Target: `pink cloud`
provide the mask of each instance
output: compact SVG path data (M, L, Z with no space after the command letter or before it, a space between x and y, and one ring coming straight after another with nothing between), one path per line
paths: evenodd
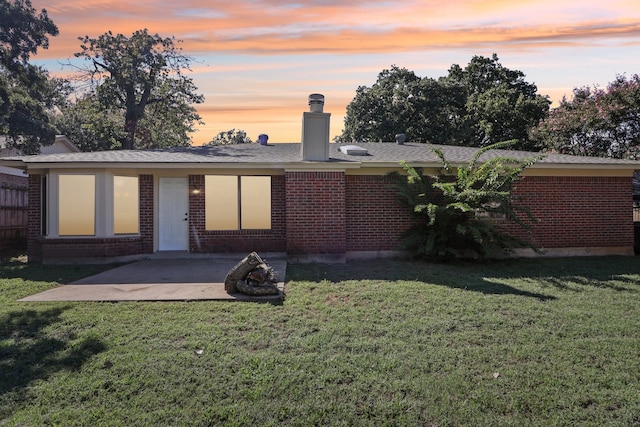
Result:
M96 36L110 30L116 33L129 34L140 28L148 28L150 32L185 40L182 48L195 54L202 53L223 52L259 55L312 53L390 53L424 49L457 48L494 45L496 50L522 48L553 43L561 45L575 44L586 45L609 39L634 39L640 35L640 10L634 20L633 12L614 19L577 19L560 25L534 19L520 25L504 22L482 25L467 21L471 15L468 10L458 19L449 16L450 25L420 25L413 19L402 19L408 12L401 8L366 7L357 3L346 6L332 4L317 6L291 7L286 4L267 8L268 2L258 3L266 8L259 12L245 3L221 3L212 8L194 1L169 5L163 3L160 12L152 7L153 1L134 5L96 1L81 5L53 1L49 9L54 22L60 16L61 35L51 40L50 50L41 52L43 58L68 57L79 49L78 37L83 35ZM504 4L501 0L482 3L486 11ZM467 5L472 11L480 7L478 3L468 0ZM418 2L415 9L420 10L425 7L425 2Z
M270 132L270 141L299 141L300 113L306 109L305 94L317 91L325 92L332 117L332 136L340 133L344 112L358 85L373 83L379 71L394 64L441 77L452 63L464 65L471 55L498 53L506 66L514 67L513 62L504 62L505 57L521 59L527 73L535 71L541 93L550 93L540 81L542 75L555 96L576 85L596 83L595 64L611 81L617 72L632 72L638 69L637 47L640 43L640 2L632 0L565 2L554 0L406 0L398 3L385 0L325 0L321 2L314 0L184 0L177 2L142 0L135 2L108 0L32 0L36 8L45 7L60 30L60 36L51 39L51 49L41 52L36 59L63 60L79 50L78 36L97 36L109 30L126 35L145 27L151 32L184 40L181 46L187 54L197 57L199 62L192 63L194 82L208 98L198 109L207 123L195 137L199 141L208 140L219 131L240 127L252 133ZM611 47L628 50L630 54L611 58L612 64L595 63L610 54Z

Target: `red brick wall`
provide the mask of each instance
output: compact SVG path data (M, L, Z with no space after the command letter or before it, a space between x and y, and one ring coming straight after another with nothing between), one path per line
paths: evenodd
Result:
M530 208L532 213L539 221L534 224L530 235L513 225L508 228L521 237L529 239L532 243L541 248L564 248L633 246L634 242L631 177L525 177L513 187L512 195L524 197L519 203Z
M204 253L285 251L291 254L340 254L350 251L381 251L398 249L401 233L412 224L412 219L398 198L397 191L391 187L392 178L385 176L346 175L342 172L286 172L284 176L272 176L272 228L267 230L205 231L205 180L203 175L189 175L190 233L190 251ZM541 248L632 247L634 242L630 177L525 177L513 187L513 195L523 197L522 204L530 207L538 220L529 235L512 224L506 224L507 228ZM41 179L37 174L29 177L29 211L28 252L30 260L37 261L47 258L82 257L108 257L153 252L154 220L153 175L140 175L140 236L104 238L43 239L40 234L41 218Z
M293 254L337 254L344 253L347 247L346 240L345 172L286 172L286 251Z
M27 242L27 254L29 262L42 262L43 257L42 248L42 233L41 229L42 219L41 192L42 193L42 175L30 175L28 179L29 190L28 197L28 219Z
M203 246L203 239L205 235L205 175L189 175L188 179L189 193L189 252L207 252ZM205 241L205 246L209 247L212 243Z
M190 252L201 253L250 252L281 252L286 250L285 223L285 189L284 176L271 176L271 230L206 230L205 221L205 177L201 175L189 175L189 215L190 229L189 242Z
M153 253L154 223L154 175L139 175L139 231L141 239L141 247L142 253Z
M386 176L374 176L346 175L346 221L347 251L380 251L397 250L401 240L401 234L412 225L413 221L408 211L408 207L400 202L397 191L391 187L393 183L393 178Z
M411 226L413 220L391 186L392 178L385 176L345 175L339 172L287 172L285 177L274 177L272 208L274 231L204 232L204 216L198 217L197 211L203 212L204 195L191 196L191 219L199 232L191 235L192 252L229 252L256 250L286 251L293 254L343 253L347 251L381 251L398 249L402 233ZM508 229L542 248L565 248L633 246L630 179L614 177L526 177L514 187L513 195L524 196L522 203L531 207L533 213L540 221L534 225L531 233L524 232L514 225L507 225ZM204 186L204 177L195 185ZM278 240L269 240L277 234ZM594 205L604 207L594 210Z
M520 229L517 225L506 223L506 229L542 248L627 247L632 247L634 243L632 208L631 179L626 177L525 177L513 187L513 196L523 197L521 204L530 207L533 214L539 221L533 225L530 233ZM406 209L398 200L397 192L390 187L391 178L386 176L370 176L348 175L346 179L346 251L376 251L398 249L402 232L411 226L412 220Z

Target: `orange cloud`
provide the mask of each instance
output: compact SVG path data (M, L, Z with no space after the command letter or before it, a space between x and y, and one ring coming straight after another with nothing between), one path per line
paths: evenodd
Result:
M406 0L399 2L384 0L325 1L309 0L183 0L179 2L103 0L32 0L35 8L45 7L60 30L60 35L50 39L50 50L40 52L36 59L51 62L71 57L80 48L79 36L97 36L109 30L126 35L145 27L151 32L181 39L184 52L197 58L199 62L192 62L194 82L206 96L206 104L196 106L207 123L194 137L199 143L209 141L217 132L238 128L246 130L254 140L260 132L268 133L272 142L299 141L301 112L307 110L306 95L320 90L327 98L325 111L332 112L332 136L341 133L346 105L352 100L357 85L373 83L378 72L394 64L441 77L453 62L463 64L474 54L499 53L502 60L507 56L526 64L525 72L555 73L547 91L538 81L541 92L559 97L575 85L595 83L592 71L596 61L606 61L612 47L629 50L629 55L606 67L607 78L613 79L616 72L635 71L639 63L635 51L640 43L640 1L629 0L565 2L554 0ZM510 60L505 66L515 66Z
M50 51L41 53L43 57L69 57L79 48L78 36L97 36L109 30L115 33L129 34L140 28L185 40L184 49L190 52L229 52L255 54L303 53L310 52L354 53L371 52L381 53L430 48L480 46L487 44L507 44L514 48L527 44L552 40L561 43L588 43L590 38L637 37L640 33L640 3L630 0L611 0L605 5L591 1L582 2L579 8L552 0L524 0L517 2L506 0L467 0L455 2L438 0L411 0L394 5L384 0L341 2L319 2L311 0L283 1L278 0L226 1L185 0L178 2L128 2L109 0L91 0L80 2L65 0L36 0L35 8L40 1L61 29L60 36L52 40ZM625 6L619 10L615 5Z
M553 43L566 45L571 44L584 45L607 39L632 38L640 36L640 21L631 23L605 22L589 22L576 26L557 27L483 28L467 28L455 30L437 30L406 28L400 28L385 32L345 30L333 33L313 32L300 37L289 37L278 34L249 35L242 37L216 38L186 41L191 51L229 51L238 53L263 54L288 54L329 52L338 54L361 53L384 53L435 48L451 48L490 45L500 45L511 48L522 46Z
M201 20L188 21L188 31L184 23L168 20L154 23L135 20L119 20L116 27L109 28L114 32L129 34L144 26L152 33L157 32L164 36L174 35L185 42L181 45L185 51L192 54L223 52L240 54L263 55L316 53L350 54L355 53L381 53L402 52L425 49L443 49L494 46L494 50L518 49L530 46L567 45L591 45L608 40L620 40L633 43L640 34L640 19L633 21L588 21L561 26L555 25L536 25L513 27L471 27L447 29L408 27L398 27L387 29L344 28L340 26L323 30L318 28L302 29L297 33L277 28L257 31L244 27L226 31L227 23L224 28L212 27ZM60 36L51 40L51 48L38 54L43 58L71 57L79 48L77 37L83 35L96 36L100 34L95 23L74 24L73 30L62 28Z

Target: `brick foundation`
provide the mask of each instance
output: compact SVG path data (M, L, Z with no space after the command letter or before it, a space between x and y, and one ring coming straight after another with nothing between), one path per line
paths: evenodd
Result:
M88 258L108 258L144 254L143 245L143 239L139 236L133 236L130 237L96 238L94 237L45 239L41 242L43 259L46 260L70 258L71 259Z

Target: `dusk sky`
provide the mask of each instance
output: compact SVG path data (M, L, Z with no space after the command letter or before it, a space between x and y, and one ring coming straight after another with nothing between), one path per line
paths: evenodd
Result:
M302 112L308 111L307 96L312 93L325 94L325 112L331 113L331 137L341 133L346 108L360 85L372 86L380 71L395 65L414 71L418 76L438 78L445 75L452 64L466 65L473 55L490 56L496 52L505 67L524 71L527 81L537 84L540 94L549 96L555 104L576 86L593 85L605 86L619 74L640 74L640 2L636 0L407 0L403 1L361 0L229 0L133 1L111 0L31 0L36 9L46 8L61 34L50 39L50 48L39 53L34 62L44 66L54 75L65 75L71 70L60 65L79 51L79 36L96 37L110 30L130 36L135 30L147 28L150 33L180 39L183 52L194 58L192 78L206 100L197 108L206 124L193 134L194 144L210 141L220 130L243 129L255 141L260 133L269 134L269 142L300 142Z

